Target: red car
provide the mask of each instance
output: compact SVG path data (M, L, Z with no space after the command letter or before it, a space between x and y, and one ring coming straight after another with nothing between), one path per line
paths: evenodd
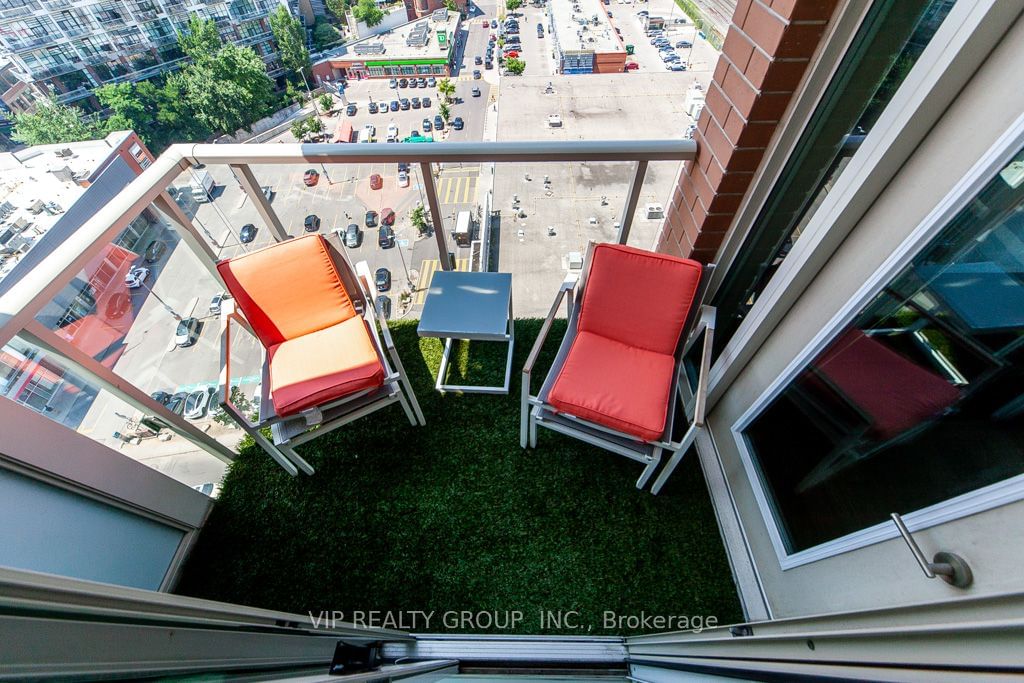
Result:
M635 70L639 69L639 64L635 62L627 62L625 65L625 70L628 71Z
M372 174L370 178L370 190L378 190L382 189L383 184L383 180L381 175L377 174Z
M309 187L316 186L318 182L319 178L319 173L314 169L308 169L304 174L303 179L304 185Z
M394 224L396 217L395 212L390 208L383 208L380 214L380 218L381 224L387 226L391 226Z
M510 51L505 52L505 57L508 58L516 58L520 55L519 54L518 52L514 50L510 50Z

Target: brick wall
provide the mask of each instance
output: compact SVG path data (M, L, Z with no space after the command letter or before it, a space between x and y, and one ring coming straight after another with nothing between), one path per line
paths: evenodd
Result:
M693 258L705 262L713 260L786 109L800 81L837 4L837 0L739 0L726 37L694 136L698 146L698 158L685 164L667 211L657 247L659 251Z

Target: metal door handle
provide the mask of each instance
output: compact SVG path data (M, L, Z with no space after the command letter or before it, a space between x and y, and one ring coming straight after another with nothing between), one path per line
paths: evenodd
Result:
M940 551L934 555L933 559L930 563L912 536L899 514L894 512L890 515L900 534L927 578L932 579L938 576L951 585L960 588L967 588L973 582L973 576L969 566L963 558L956 554Z

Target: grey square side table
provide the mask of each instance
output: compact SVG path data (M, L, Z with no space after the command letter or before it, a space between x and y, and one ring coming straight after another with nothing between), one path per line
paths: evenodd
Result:
M417 331L419 336L445 339L444 350L435 386L436 390L481 393L507 394L509 390L514 341L511 288L511 273L436 271L432 278ZM453 385L445 383L452 344L455 339L475 341L496 341L509 343L504 382L502 386Z

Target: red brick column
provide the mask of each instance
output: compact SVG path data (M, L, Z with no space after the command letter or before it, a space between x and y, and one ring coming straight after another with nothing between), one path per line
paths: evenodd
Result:
M693 258L705 262L713 260L788 105L805 71L836 5L837 0L739 0L694 135L698 148L697 158L685 164L667 211L657 247L659 251Z

